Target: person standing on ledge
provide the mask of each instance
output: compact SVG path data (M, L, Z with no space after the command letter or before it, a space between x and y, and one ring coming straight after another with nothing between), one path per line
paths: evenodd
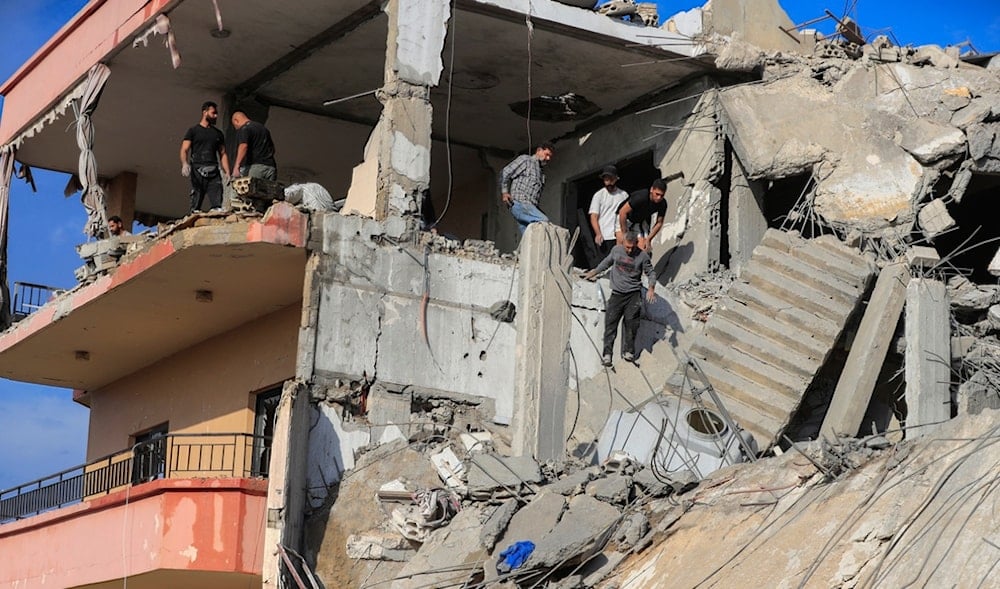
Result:
M275 148L269 130L261 123L251 120L243 111L235 111L232 116L231 121L237 132L236 136L238 147L233 166L233 178L247 176L253 178L259 178L273 181L277 179L276 171Z
M621 244L615 246L607 257L594 269L585 274L585 279L594 280L601 273L611 267L610 280L612 293L607 302L603 345L602 364L609 368L612 364L613 347L617 334L619 321L623 323L622 359L628 362L636 362L635 342L640 320L642 283L641 278L644 273L647 277L648 287L646 298L650 302L654 301L656 278L649 254L638 247L638 236L633 230L623 233Z
M545 181L544 168L554 155L554 145L545 141L537 146L533 155L520 155L503 168L500 179L500 189L502 201L508 208L516 221L521 234L525 232L528 225L535 222L551 222L537 207Z
M218 116L217 104L207 100L202 106L202 116L200 122L187 130L183 138L180 150L181 174L190 179L191 186L189 214L200 209L207 195L211 209L222 209L222 195L223 175L228 177L230 172L226 155L224 137L221 131L215 126Z

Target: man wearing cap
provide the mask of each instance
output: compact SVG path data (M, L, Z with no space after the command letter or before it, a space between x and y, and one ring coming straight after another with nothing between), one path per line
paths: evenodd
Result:
M594 233L594 241L602 259L607 256L615 245L618 222L618 211L620 204L628 198L628 193L616 186L618 175L616 167L612 165L604 166L600 176L605 186L593 195L589 210L590 223Z
M666 181L659 178L653 181L649 189L633 192L619 207L617 213L620 234L624 235L627 231L634 231L638 235L638 247L646 252L650 252L652 240L662 227L667 209L667 203L665 198L666 186ZM656 215L655 224L651 219Z
M528 225L535 222L550 222L537 206L545 181L544 167L551 159L554 153L554 145L544 141L535 148L534 154L519 156L502 169L500 180L500 190L503 203L507 206L517 223L521 234L525 232Z

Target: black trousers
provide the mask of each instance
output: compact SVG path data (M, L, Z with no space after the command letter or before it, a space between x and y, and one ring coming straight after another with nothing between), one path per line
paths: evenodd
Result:
M603 353L607 356L612 355L614 343L617 335L619 321L623 322L623 332L622 353L630 353L634 355L635 347L635 341L640 321L641 303L641 290L625 293L613 292L607 301Z
M191 197L189 213L201 209L204 200L207 195L211 208L221 208L223 190L221 176L217 168L212 175L206 176L200 173L197 166L193 166L190 175L191 188L190 197Z

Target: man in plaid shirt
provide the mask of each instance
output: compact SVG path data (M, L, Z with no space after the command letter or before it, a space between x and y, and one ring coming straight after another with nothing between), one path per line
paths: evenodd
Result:
M554 153L553 144L545 142L537 146L533 155L520 155L503 168L500 180L500 189L503 203L507 206L518 224L519 230L523 234L529 224L536 222L549 222L548 218L536 207L546 179L542 168L550 161Z

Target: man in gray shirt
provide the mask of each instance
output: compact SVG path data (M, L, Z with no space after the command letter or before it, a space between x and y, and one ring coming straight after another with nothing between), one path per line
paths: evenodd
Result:
M594 280L597 275L611 267L610 278L612 293L607 302L602 360L603 366L611 366L613 347L617 334L619 321L623 322L622 358L628 362L635 362L635 340L638 329L641 308L642 274L646 275L648 283L647 300L651 302L655 299L655 275L649 254L638 247L638 234L632 230L624 234L621 245L616 245L608 256L594 269L584 276L589 280Z

